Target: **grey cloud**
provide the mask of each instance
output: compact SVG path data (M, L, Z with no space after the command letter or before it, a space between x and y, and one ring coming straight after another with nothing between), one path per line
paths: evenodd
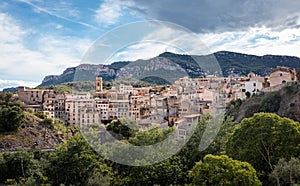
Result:
M274 29L296 28L299 27L298 17L300 4L300 1L296 0L222 0L218 1L206 0L158 0L154 1L144 0L131 0L135 3L132 3L130 8L134 11L138 11L147 18L168 21L184 26L195 32L201 33L214 32L219 32L241 30L249 28L249 27L264 26Z

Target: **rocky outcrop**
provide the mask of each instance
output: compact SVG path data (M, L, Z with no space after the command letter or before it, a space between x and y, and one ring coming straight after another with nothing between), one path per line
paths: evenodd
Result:
M173 76L172 80L176 78L184 76L197 77L209 74L216 74L226 76L237 76L246 75L250 72L265 76L268 75L271 69L277 66L282 66L294 68L300 68L300 58L289 56L277 56L271 55L259 56L223 51L208 55L195 55L191 56L187 55L176 54L168 52L163 53L156 57L146 60L140 60L129 62L116 62L109 65L82 64L76 67L67 68L61 75L50 75L45 77L41 85L56 85L68 82L79 81L94 81L96 76L100 75L106 81L121 77L133 77L139 79L147 79L147 77L157 77L161 79L171 79L167 76ZM165 77L159 77L163 75Z
M44 126L42 120L33 115L29 113L25 112L26 119L24 123L23 123L18 131L12 132L1 133L0 140L0 151L14 151L20 148L25 149L54 149L57 144L65 141L65 139L61 132L57 130L52 126Z

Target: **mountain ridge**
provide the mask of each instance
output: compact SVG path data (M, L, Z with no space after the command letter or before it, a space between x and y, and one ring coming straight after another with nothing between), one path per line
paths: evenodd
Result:
M183 72L181 75L186 75L193 77L205 76L207 74L211 74L216 73L215 60L217 60L224 76L237 76L246 75L250 72L253 72L263 76L268 75L271 69L277 66L284 66L294 68L300 68L300 58L293 56L270 55L270 54L259 56L227 51L219 51L208 55L193 55L177 54L169 52L165 52L153 58L145 60L127 61L121 61L115 62L109 65L99 64L98 65L92 64L81 64L76 67L69 67L61 75L49 75L44 78L40 86L56 85L76 81L94 81L96 76L101 76L104 81L109 81L117 78L123 75L132 75L137 77L135 78L148 79L140 74L164 74L171 73L175 74L180 68L185 70L185 74ZM158 72L149 71L149 65L146 69L147 64L152 64L153 68L162 64L167 64L164 68L167 72L157 71ZM162 58L166 59L164 63Z

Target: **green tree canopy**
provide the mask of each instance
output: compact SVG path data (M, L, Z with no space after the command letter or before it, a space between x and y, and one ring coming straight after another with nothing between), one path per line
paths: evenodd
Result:
M207 154L219 155L223 153L226 149L226 143L228 140L235 127L238 123L234 122L232 117L226 117L221 125L217 135L216 136L207 148L202 151L200 151L199 146L201 139L202 141L203 134L209 123L210 115L206 114L207 115L202 115L199 119L193 135L192 135L190 139L181 150L178 154L186 161L185 163L187 166L189 171L194 165L194 163L200 161ZM213 132L213 131L217 126L212 126L210 131Z
M256 171L249 163L236 160L234 160L225 155L217 156L211 155L209 154L204 157L203 161L197 162L190 172L188 176L192 179L191 185L198 185L196 186L204 185L202 186L211 185L235 186L250 186L261 185L261 183L256 175Z
M119 181L114 184L118 185L134 185L138 186L151 185L184 185L184 180L185 172L183 172L184 163L183 165L180 156L174 156L162 162L156 164L144 166L139 166L131 167L128 176L127 176L123 178Z
M300 154L300 127L299 123L287 118L283 118L275 114L269 113L258 113L253 116L254 117L243 119L241 123L230 138L227 144L227 153L234 158L243 161L249 162L256 170L266 174L272 171L280 158L285 158L289 159L292 157L298 157Z
M24 179L31 177L36 179L37 182L41 181L42 177L43 177L41 167L39 163L34 157L33 153L21 150L18 151L13 153L8 152L2 153L0 155L0 183L4 183L8 180L13 180L17 183L21 183Z
M122 119L114 120L107 125L106 128L108 131L112 131L111 134L115 137L120 140L127 139L134 136L134 135L138 130L138 126L136 122L123 118L125 119Z
M66 143L61 145L51 154L50 159L50 164L48 168L47 174L53 182L52 184L57 185L61 184L68 185L109 185L111 179L112 173L111 168L106 165L103 161L101 157L94 152L82 137L81 135L76 135Z
M144 131L140 131L136 133L134 137L128 139L129 143L139 146L151 145L162 141L167 138L170 133L175 131L174 130L173 128L165 129L154 127L154 128Z
M12 94L8 93L0 93L0 131L12 131L17 130L24 121L25 117L23 112L21 103L13 99Z
M299 185L300 183L300 160L297 158L291 158L290 161L286 161L284 158L280 159L277 165L275 165L274 170L269 175L269 179L275 184L284 186L295 185Z

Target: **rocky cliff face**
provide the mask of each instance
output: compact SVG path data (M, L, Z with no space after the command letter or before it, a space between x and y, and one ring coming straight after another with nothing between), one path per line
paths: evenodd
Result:
M99 65L82 64L76 67L67 68L61 75L50 75L45 77L42 82L43 83L39 86L56 85L63 83L77 81L83 80L88 81L94 81L96 76L101 75L103 75L107 77L103 79L105 80L109 80L114 79L116 75L116 71L115 69L111 69L106 65L99 64Z
M175 54L167 52L148 60L140 60L129 62L116 62L109 65L104 65L100 64L98 65L84 64L66 69L61 75L50 75L45 77L41 85L55 85L68 82L79 81L94 81L96 76L100 75L104 81L107 81L123 77L130 77L142 80L155 77L166 80L166 82L172 82L174 79L185 76L196 77L202 76L208 74L223 74L223 76L234 76L247 75L250 71L262 75L267 75L271 69L277 66L284 66L294 68L300 68L300 58L288 56L275 56L271 55L259 56L223 51L209 55L199 56L194 56ZM219 69L220 73L215 69Z
M0 137L0 152L9 150L12 151L19 149L21 147L25 149L32 149L55 148L56 145L65 141L65 138L61 131L58 130L51 126L46 126L46 131L42 120L33 115L29 113L25 112L26 119L17 132L10 132L2 133Z
M167 58L161 57L157 57L149 60L140 60L133 63L128 64L128 65L120 69L117 75L118 78L127 77L136 79L140 80L144 79L148 77L154 77L166 80L168 82L173 82L177 79L181 77L188 76L187 70L183 68L179 65L175 63Z

